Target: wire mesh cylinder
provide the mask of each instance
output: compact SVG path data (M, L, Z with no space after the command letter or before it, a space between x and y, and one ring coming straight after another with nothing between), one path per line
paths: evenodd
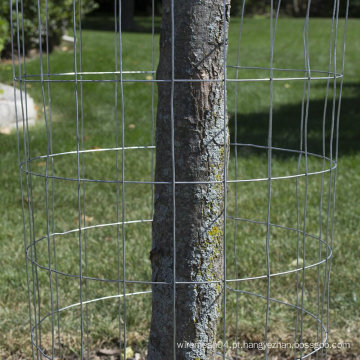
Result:
M159 18L155 16L155 1L152 2L152 17L144 26L143 33L122 32L122 1L114 1L112 31L97 33L81 15L81 1L72 3L73 22L69 31L73 39L64 52L57 48L54 55L50 53L48 24L52 21L46 0L37 2L38 44L39 57L28 62L22 13L23 0L10 1L12 10L13 66L14 85L20 89L20 97L14 96L22 111L17 114L17 129L32 348L34 359L82 358L89 359L108 354L120 358L132 358L134 350L145 356L151 315L151 272L149 253L152 247L152 233L155 150L154 140L158 81L192 81L183 79L156 80ZM328 5L330 17L313 24L311 16L312 4L308 0L304 17L295 20L280 16L285 4L272 0L268 16L259 20L246 18L246 1L241 2L241 16L230 20L228 53L224 52L224 77L215 80L225 82L227 111L231 137L227 150L230 154L229 170L224 182L226 202L223 238L225 273L221 284L224 302L219 327L218 359L235 359L262 356L266 359L279 354L289 358L327 358L326 346L329 330L329 285L333 240L340 103L343 79L346 21L338 14L349 5L336 0ZM35 126L29 126L27 120L27 93L32 94L39 105L40 118ZM286 348L265 346L281 339ZM176 0L172 0L170 10L174 11ZM173 179L173 186L181 186Z

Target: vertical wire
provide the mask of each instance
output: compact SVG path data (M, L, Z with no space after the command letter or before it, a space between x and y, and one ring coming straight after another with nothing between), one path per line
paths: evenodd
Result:
M152 127L151 134L151 144L152 148L151 157L151 181L153 182L152 186L151 197L151 204L150 219L153 219L154 213L154 199L155 183L154 185L155 179L154 173L155 153L156 149L154 148L155 130L155 84L153 80L151 83L151 123ZM152 69L152 75L154 78L155 66L155 0L152 0Z
M304 145L304 133L305 111L306 83L308 82L304 79L301 107L300 133L299 153L297 167L297 175L299 175L301 166L302 156ZM296 179L296 193L297 215L297 240L296 255L297 269L299 269L300 249L300 236L301 232L300 227L300 211L299 188L299 176ZM294 342L298 343L299 310L299 298L300 294L299 283L299 270L296 273L296 314L295 327ZM303 52L305 65L305 75L306 73L306 65L307 67L306 58L306 48L304 43L303 45ZM294 358L297 359L297 349L295 349L294 354ZM303 33L303 40L304 38L304 31ZM305 23L304 26L305 29Z
M19 118L17 106L16 83L15 79L16 75L15 62L14 43L13 24L12 0L10 0L10 25L11 43L12 65L12 71L14 94L15 109L16 125L16 138L18 158L19 176L21 196L22 211L23 227L23 238L25 253L26 278L28 301L29 324L30 330L31 335L33 327L32 322L31 295L30 292L29 267L26 251L28 245L26 228L25 207L24 200L23 179L21 167L21 152L19 128ZM22 36L23 52L23 56L25 60L24 39ZM33 340L32 343L32 359L34 359L34 351ZM23 128L23 132L25 132L24 118L22 115ZM19 28L17 25L17 33L19 36ZM21 103L22 111L23 113L22 98ZM25 104L26 108L26 116L27 114L27 104ZM21 72L19 72L19 78L21 78ZM27 96L25 91L25 103L26 101L26 96ZM18 22L18 12L17 14L17 24ZM35 322L36 324L36 317Z
M235 179L238 180L238 139L238 126L238 89L239 83L235 81L235 105L234 128L234 132L235 154ZM239 278L239 274L237 258L237 228L238 222L237 218L239 218L238 209L238 184L239 183L235 182L235 207L234 240L234 258L236 278ZM240 25L238 39L238 45L236 65L236 79L240 78L239 77L239 71L240 61L241 47L242 33L243 23L244 17L245 5L246 0L243 0L242 7ZM236 282L236 317L235 344L239 341L238 327L239 315L239 282ZM235 352L235 356L238 357L238 348L236 345Z
M224 290L223 299L223 311L224 315L223 324L223 342L224 340L222 357L225 359L226 353L226 327L227 297L226 290L227 270L226 272L227 263L226 259L227 255L226 246L227 248L227 233L226 229L227 221L227 167L228 165L227 154L229 150L227 147L227 45L228 41L227 34L227 5L226 0L224 0L223 5L223 62L224 84L223 94L224 98L224 111L223 115L224 119L223 127L224 137L224 179L223 183L224 189L224 214L223 247L223 292Z
M326 258L324 274L324 286L323 293L322 314L324 307L325 299L329 293L328 284L328 275L330 267L330 261L328 260L329 234L329 222L331 202L331 197L332 181L333 171L331 166L329 174L328 194L327 209L326 232ZM335 35L333 43L332 54L335 60L334 68L336 69L336 47L337 31L338 29L337 24L337 20L339 8L338 0L334 0L334 11L336 7L336 12L334 13L335 25ZM330 164L333 164L332 155L332 133L330 136ZM328 323L328 312L329 310L328 304L328 300L327 298L326 303L325 315ZM331 127L331 131L333 134L334 110L334 99L333 102L333 110ZM323 356L327 357L327 350L322 352ZM336 97L336 90L333 90L333 97ZM328 324L327 325L326 330L326 334L328 334ZM323 314L321 319L323 320Z
M270 100L268 134L268 162L267 166L268 178L268 192L267 215L267 219L266 226L267 224L266 241L266 255L267 277L267 294L266 298L267 302L266 307L265 332L265 359L268 359L269 354L268 341L268 333L270 309L270 300L271 278L270 255L270 244L271 230L270 226L271 222L271 206L272 184L271 182L272 178L272 143L273 109L273 68L274 52L277 23L281 4L281 0L279 0L275 17L275 25L274 22L274 1L271 0L270 41L271 41L270 52Z
M341 108L341 102L343 86L345 65L345 57L346 43L347 27L349 8L349 0L346 1L345 19L343 39L342 57L341 64L341 74L342 76L340 82L340 87L338 101L338 105L336 117L336 130L335 153L335 161L337 165L338 159L339 135L340 118ZM334 222L336 199L337 173L337 169L335 169L333 191L333 197L332 201L333 203L333 208L331 230L331 248L333 248L334 232ZM329 334L329 312L330 294L328 289L327 310L327 331ZM328 285L330 281L331 260L330 258L329 271L329 276ZM327 349L326 347L326 357L327 355ZM338 7L339 10L339 4Z
M52 234L56 233L55 232L55 193L54 170L54 160L52 155L50 159L51 163L51 203L52 207L51 230ZM53 155L52 124L52 114L51 91L51 84L49 80L48 85L48 112L49 140L50 154ZM56 305L56 310L60 309L59 308L58 281L57 265L56 252L56 245L55 236L53 234L52 239L52 242L54 258L55 278ZM47 64L47 75L50 74L49 42L49 36L48 25L49 21L48 6L48 2L49 1L45 0L46 24L46 42ZM60 314L61 313L57 312L57 327L58 337L59 357L61 357L61 349L60 326ZM48 75L48 80L51 77Z
M317 283L318 291L318 300L317 298L318 306L318 318L321 320L317 327L317 342L322 344L323 336L323 328L321 325L323 321L323 310L324 300L321 296L321 264L318 267L318 275ZM322 165L322 171L325 171L326 161L326 122L328 102L330 82L330 78L328 78L326 86L326 91L323 114L322 137L322 154L323 158ZM320 227L319 236L319 246L318 257L320 263L322 254L322 245L321 241L323 237L323 218L322 214L323 212L324 190L324 175L322 172L321 177L320 195L319 214L319 223ZM333 40L334 32L334 23L336 6L334 0L330 36L329 54L328 67L328 77L330 77L331 71L331 67L332 59L331 52ZM316 354L316 359L320 358L319 357L319 350ZM328 254L326 256L326 261L327 263Z
M341 103L343 87L344 80L345 62L346 43L347 29L349 10L349 0L346 0L345 20L344 26L343 43L341 61L341 74L339 95L338 102L336 132L335 160L337 164L338 161L339 149L339 131L340 121L341 107Z
M273 67L274 51L276 30L281 2L280 0L278 2L274 26L274 0L271 0L270 19L270 69L270 101L269 114L268 137L268 161L267 165L268 183L268 191L267 214L267 219L266 226L267 224L266 237L266 256L267 278L266 314L265 321L265 359L267 360L269 356L268 339L268 330L270 310L270 299L271 279L270 256L270 234L271 230L270 226L271 220L271 195L272 185L271 181L272 175L272 142L273 108Z
M300 230L300 212L299 189L299 179L297 176L296 181L296 193L297 215L297 235L296 258L296 268L299 269L300 235L301 231ZM298 332L299 310L299 270L296 273L296 316L295 325L294 342L297 343L298 341ZM298 158L297 169L297 174L299 175L301 163L303 143L303 105L302 110L300 129L300 153ZM294 354L294 358L297 359L297 349L295 349ZM305 103L303 98L302 103ZM305 83L304 86L305 88ZM304 94L303 97L304 98Z
M52 234L56 233L55 232L55 197L54 164L54 160L52 155L50 159L51 163L51 199L52 209L51 230ZM53 155L53 141L52 128L53 130L52 121L52 114L51 91L51 84L48 80L48 108L49 112L48 118L49 128L49 138L50 154ZM55 278L56 305L56 310L60 309L59 308L58 279L57 266L56 245L55 236L53 234L52 239L52 242L54 258ZM46 0L45 4L46 18L46 41L47 63L47 75L50 74L49 42L48 20L48 1ZM61 313L57 312L57 327L58 337L59 353L59 357L61 357L60 319L60 314ZM51 77L48 75L48 79Z
M174 105L175 61L175 25L174 4L174 0L171 0L171 102L170 106L171 110L171 147L172 169L172 192L173 220L173 265L173 356L174 360L176 360L176 192L176 179L175 156L175 148L174 109Z
M306 253L306 224L307 212L308 190L308 126L309 108L311 85L311 71L310 67L309 46L309 21L311 4L311 0L309 0L308 3L303 35L304 42L305 60L305 69L308 75L307 85L306 100L305 114L304 129L304 147L305 169L305 192L304 199L303 222L303 236L302 243L303 251L302 278L301 301L301 313L300 336L300 344L304 343L303 342L303 334L304 312L304 301L305 279ZM300 358L302 358L303 352L303 348L301 345L300 350Z
M35 238L34 202L33 197L32 178L29 172L31 172L30 138L29 131L27 105L27 90L25 85L24 88L25 92L26 98L25 96L26 117L23 116L23 134L24 152L25 160L26 178L27 198L29 218L29 241L35 245L30 247L30 255L37 263L37 252ZM39 358L38 346L41 348L41 334L40 311L40 295L37 264L32 263L32 276L33 296L33 300L35 328L35 339L37 359ZM19 33L19 19L18 0L16 0L17 37L18 49L19 81L20 85L22 83L21 64L20 36ZM22 32L23 54L24 73L26 73L25 39L24 32L24 18L22 15ZM12 0L11 2L10 10L11 12L11 22L12 20ZM23 14L23 0L21 0L21 9ZM22 95L22 87L20 86L20 94ZM32 339L33 341L33 331L31 331ZM36 301L36 297L37 295L38 303ZM23 104L22 107L22 116L23 112ZM39 318L39 322L35 321ZM22 96L21 97L21 104L22 102ZM41 352L40 355L42 357Z
M80 303L80 328L81 334L80 338L81 344L80 355L81 353L81 359L84 359L84 322L83 299L83 286L82 251L82 230L81 226L82 222L81 211L81 177L80 154L80 144L79 121L79 111L78 88L78 73L77 69L78 65L77 54L77 40L76 17L76 5L75 0L72 0L73 22L74 48L74 73L75 96L76 118L76 146L77 168L77 187L78 209L78 233L79 255L79 271Z
M37 254L35 240L35 230L34 213L32 189L32 179L28 172L30 167L30 141L28 129L27 106L27 100L25 97L26 114L26 118L24 119L22 92L21 53L19 27L19 17L18 0L16 0L16 16L18 55L19 87L21 104L23 123L23 136L25 161L26 173L26 182L28 202L29 222L29 228L30 242L34 242L34 253L35 263L37 260ZM35 340L37 346L41 347L41 334L40 311L40 295L37 265L32 264L33 301L35 326ZM22 35L23 49L25 49L24 40L24 22L22 16ZM11 14L10 18L12 23L12 2L10 8ZM23 52L24 64L25 62L25 52ZM31 246L31 258L33 252ZM38 299L38 303L36 303L36 295ZM39 323L35 320L39 318ZM39 354L37 350L37 359ZM25 88L25 95L26 93L26 85Z
M117 276L118 280L117 285L118 295L118 316L119 348L120 354L121 352L121 295L120 297L121 291L121 269L120 262L121 264L120 253L120 215L119 211L120 193L119 165L119 154L117 149L115 154L116 168L116 208L117 236L116 241L117 269ZM118 21L118 0L114 0L114 29L115 35L114 39L115 63L115 99L114 103L115 109L115 136L116 148L119 148L119 130L118 107L118 74L119 70L118 65L118 31L121 32L121 28L117 27L122 25Z
M42 46L41 16L40 9L40 1L38 0L39 31L40 53L40 67L41 89L44 111L44 115L46 131L46 138L47 144L45 174L45 195L46 217L46 234L48 246L48 256L49 278L50 291L51 313L51 354L53 359L55 356L55 334L54 311L54 304L52 282L51 259L50 225L49 206L49 188L48 182L49 162L51 150L51 138L50 129L46 106L44 83L43 57ZM49 66L49 52L48 29L48 13L47 0L45 0L45 18L46 44L47 66ZM48 93L49 105L50 103L50 93ZM48 90L50 90L50 83L48 83Z
M81 81L83 78L82 71L83 73L83 58L82 54L83 50L82 27L82 5L81 0L78 0L79 15L79 22L78 20L79 30L79 67L80 73L79 77ZM84 229L83 240L84 238L84 250L85 270L84 268L85 276L84 287L85 303L88 299L88 289L89 285L88 276L88 252L87 231L88 230ZM83 94L83 83L84 82L80 81L80 110L81 136L80 134L81 142L81 150L85 150L84 141L84 117ZM86 343L87 358L90 359L90 349L89 326L89 306L86 302L85 309L85 321ZM82 181L83 214L82 219L83 225L86 229L86 185L85 181ZM84 180L85 176L85 156L83 152L81 154L81 176Z
M46 129L47 147L46 159L45 176L45 193L46 229L46 233L48 248L48 272L50 292L51 320L51 350L52 358L56 357L55 356L54 343L54 331L55 327L54 322L54 315L53 295L52 282L51 259L50 227L49 208L48 174L50 153L50 134L47 113L44 84L43 62L42 39L41 7L40 0L37 0L38 10L37 8L39 39L40 66L41 93L43 105L45 125ZM45 0L45 7L47 7L47 1Z
M331 250L333 247L334 225L335 200L336 172L336 168L334 171L330 171L329 191L328 204L328 211L327 228L329 232L330 238L330 244ZM333 96L332 119L331 125L330 144L329 142L330 149L330 153L329 157L332 164L333 162L333 146L336 115L336 105L337 85L336 76L334 76L333 91ZM329 334L329 316L330 294L330 273L331 269L332 259L329 259L328 263L327 280L327 295L326 318L326 326L327 334ZM336 73L337 67L337 44L338 26L339 14L340 0L338 0L337 5L335 27L334 49L333 58L333 68ZM325 351L325 357L327 358L328 353L328 349L326 346ZM338 123L336 127L338 130ZM337 152L336 148L335 150L336 154ZM337 161L337 158L334 160Z
M271 287L270 279L271 281L270 275L271 271L270 266L270 256L269 252L270 232L270 221L271 199L271 192L272 160L272 119L273 111L272 113L273 99L273 79L272 81L273 73L273 45L274 47L273 38L273 12L274 0L271 0L270 21L270 40L271 44L270 51L270 105L269 114L268 137L268 160L267 164L268 186L267 218L266 243L266 256L267 278L266 314L265 319L265 359L267 360L269 355L268 344L268 329L270 306L270 285Z
M120 77L121 115L121 121L122 129L121 133L122 149L122 175L121 179L122 183L122 207L121 211L122 225L122 238L123 256L122 260L123 262L122 266L123 274L122 272L123 280L123 303L124 311L123 309L124 317L124 358L126 358L127 333L126 292L126 263L125 232L125 121L124 100L123 77L123 60L122 37L122 0L119 0L119 55Z
M325 303L325 299L327 292L327 275L329 266L328 255L329 249L328 251L329 243L328 237L329 231L329 210L331 193L332 173L332 169L330 169L329 176L329 181L328 188L329 186L328 195L327 213L326 226L326 257L324 275L324 282L323 295L321 320L323 321L323 315ZM330 49L330 53L329 57L332 58L334 52L336 52L335 47L336 37L336 33L335 36L331 43ZM337 0L334 0L333 18L333 22L335 22L337 9L338 8L337 4L338 4ZM326 304L325 315L327 319L328 306ZM322 355L326 357L327 351L322 351ZM331 66L331 59L329 62L329 66ZM332 158L329 163L332 165ZM328 334L328 330L326 328L326 334ZM337 32L337 26L336 29Z

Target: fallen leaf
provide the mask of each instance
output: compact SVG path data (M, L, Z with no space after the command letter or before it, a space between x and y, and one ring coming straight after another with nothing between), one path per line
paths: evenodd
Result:
M297 259L293 260L290 265L293 266L295 266L295 268L298 264L299 268L303 266L303 259L301 258L299 258L297 262Z
M126 347L126 358L132 358L134 356L134 352L132 348L130 347Z
M98 355L112 356L116 355L120 355L120 351L117 349L99 349L97 352Z

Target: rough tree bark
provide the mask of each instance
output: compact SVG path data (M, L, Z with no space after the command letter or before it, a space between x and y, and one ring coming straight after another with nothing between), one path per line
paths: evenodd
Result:
M175 83L174 92L175 168L177 181L214 182L209 184L176 184L176 281L215 281L223 279L223 236L224 192L225 156L225 143L229 140L228 131L224 131L224 83L220 81ZM187 79L218 80L224 78L224 33L226 39L230 10L229 2L226 7L226 25L224 31L224 0L180 0L174 2L175 30L175 79ZM177 346L176 359L213 359L215 351L216 329L221 310L222 283L214 283L183 285L179 283L176 288L176 343L185 344L185 349ZM152 281L173 283L173 214L172 185L157 184L155 188L155 209L153 225L153 248L150 254L152 265ZM152 316L148 350L148 360L170 360L174 358L173 349L173 284L167 285L153 285ZM171 84L159 82L158 87L158 102L156 134L156 181L172 182L171 139ZM157 74L158 79L171 79L171 0L163 0L163 13L160 43L160 58ZM195 349L187 348L185 342L197 344Z

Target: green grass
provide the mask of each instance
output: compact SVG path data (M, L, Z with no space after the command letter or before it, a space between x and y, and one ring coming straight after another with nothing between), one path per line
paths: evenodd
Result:
M349 25L346 69L340 133L340 153L337 188L333 263L331 275L331 342L351 341L352 346L347 355L359 352L359 294L357 284L360 274L358 265L360 208L358 204L357 188L360 178L358 167L360 156L358 115L360 90L359 41L360 22L352 19ZM2 221L0 235L1 271L0 278L1 293L0 304L1 319L0 358L29 358L27 292L21 210L21 200L16 150L16 134L6 135L0 134L1 160L0 164ZM115 83L84 83L82 87L83 111L84 149L109 148L121 143L121 131L115 132L115 107L121 119L121 98L115 106ZM237 141L266 145L269 107L269 82L246 83L239 84L238 111L235 118L235 86L232 82L228 88L229 110L232 140L235 136L234 121L238 119ZM298 149L303 81L290 81L274 83L274 146ZM118 264L122 267L122 228L110 227L87 230L82 239L83 249L87 250L88 276L112 279L118 278ZM151 145L151 83L124 83L125 146ZM51 84L53 153L76 150L76 113L74 85L65 82ZM239 221L235 238L238 253L239 277L266 274L265 251L266 226ZM126 250L126 278L133 280L150 280L151 272L148 256L151 248L151 223L125 225ZM122 185L89 182L80 189L86 200L86 225L113 223L117 221L116 210L117 192L122 193ZM83 72L115 70L113 33L106 26L103 31L90 30L100 22L92 21L83 33ZM280 19L277 33L274 66L280 68L303 68L302 37L302 20ZM245 19L240 64L247 66L268 66L270 50L267 19ZM49 191L54 190L54 233L75 229L78 225L78 195L76 182L56 180L48 182ZM117 335L119 302L108 300L103 303L91 303L85 311L92 344L111 343ZM140 19L143 32L125 34L123 40L123 70L152 70L150 33L147 19ZM297 226L295 180L278 180L272 186L271 222L293 228ZM239 327L241 339L263 341L266 301L240 294ZM266 222L267 206L267 182L238 184L239 217ZM133 348L142 349L146 340L150 311L150 295L129 298L127 306L128 341ZM272 227L270 259L272 272L296 268L297 233ZM309 151L321 152L322 113L326 82L313 80L309 102ZM330 19L311 20L309 45L311 68L327 70ZM126 221L151 218L151 185L127 184L124 189ZM83 155L84 177L92 179L115 180L122 175L116 172L116 155L112 152L96 152ZM58 271L79 275L79 245L77 232L55 237ZM39 106L40 119L30 131L29 138L32 158L46 154L47 145L40 83L32 82L26 87ZM266 178L267 167L266 152L247 148L239 151L238 172L242 178ZM128 150L125 157L125 177L129 180L151 180L151 150ZM272 303L270 315L270 333L274 338L289 339L293 336L296 313ZM43 177L32 177L35 239L46 235L45 189ZM319 236L320 175L308 177L308 195L307 232ZM61 313L61 321L62 341L70 352L77 353L80 323L78 307ZM290 302L296 302L296 274L274 279L271 283L271 297ZM60 308L79 301L79 284L78 279L58 276ZM49 161L49 171L60 177L77 178L76 155L55 157L53 163ZM52 73L73 71L73 50L60 47L49 58ZM273 176L296 174L297 157L274 151ZM317 268L306 271L304 303L310 311L317 312ZM87 281L88 299L118 293L117 283ZM38 270L42 316L50 310L49 280L47 271ZM234 254L234 221L228 220L228 277L236 277ZM230 31L229 64L236 64L238 19L233 19ZM236 296L228 291L228 336L234 337ZM319 245L313 238L306 237L306 262L317 262ZM36 245L38 264L48 266L48 243L46 237ZM241 289L266 295L266 280L241 283ZM305 315L305 339L316 339L317 324ZM11 83L11 65L0 63L0 82ZM44 176L47 166L45 158L32 161L31 170ZM235 185L229 185L228 215L235 215ZM44 320L42 328L44 346L50 346L51 321ZM40 63L37 57L27 62L27 74L40 74ZM240 77L268 77L268 71L241 70ZM303 177L299 182L299 208L303 208L305 181ZM323 165L321 161L309 158L309 171L321 170ZM326 234L327 195L322 210L322 232ZM146 285L127 285L127 292L149 290ZM332 101L330 97L328 110L326 134L329 139ZM112 79L109 75L83 75L85 79ZM229 174L230 178L235 178L234 155L232 151ZM50 239L51 265L55 267L53 239ZM297 73L275 72L278 77L293 76ZM328 179L326 174L323 184L327 194ZM235 69L229 69L229 78L235 77ZM158 34L155 35L156 55L158 50ZM142 78L137 75L125 75L125 78ZM55 289L56 279L53 274L51 285ZM119 152L118 164L121 169L122 160ZM320 276L324 276L324 267L320 268ZM321 246L322 256L327 248ZM52 209L52 196L48 201ZM45 98L49 89L45 86Z

